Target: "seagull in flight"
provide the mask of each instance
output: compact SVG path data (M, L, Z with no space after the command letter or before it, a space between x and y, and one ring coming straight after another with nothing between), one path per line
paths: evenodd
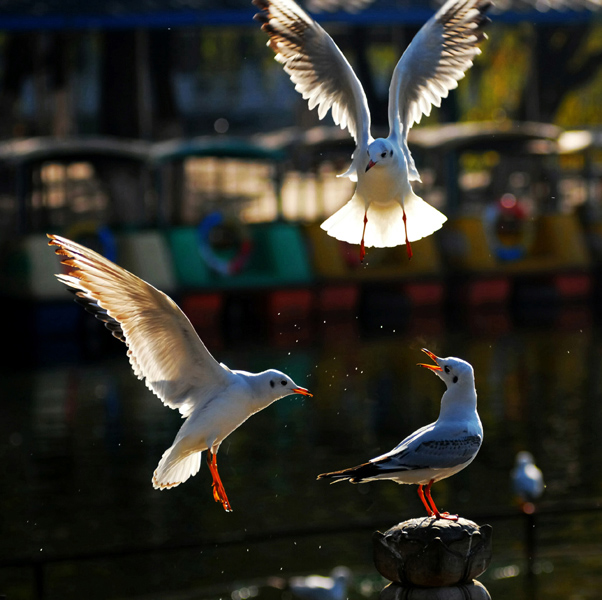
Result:
M406 244L408 258L412 256L411 242L429 235L441 228L447 218L413 192L411 182L421 180L407 143L409 129L425 115L455 88L480 51L478 45L486 36L482 29L489 20L485 15L491 4L490 0L448 0L422 27L407 48L396 66L390 83L388 112L389 134L387 138L374 139L371 134L371 119L366 96L361 84L349 63L327 32L292 0L252 0L260 10L255 16L269 37L268 44L311 109L317 107L320 120L330 111L335 123L350 133L356 144L350 167L343 175L357 183L355 193L349 202L322 223L321 227L334 238L360 246L360 260L364 259L366 247L390 247Z
M171 298L143 280L81 244L56 235L48 235L51 244L68 269L68 273L55 275L76 294L76 300L105 324L110 331L127 346L130 363L135 375L146 382L147 387L169 408L177 409L185 419L171 447L165 451L152 477L153 488L161 490L177 487L200 470L202 452L207 451L206 461L212 477L213 497L229 513L231 507L218 472L217 453L222 441L251 416L279 399L292 394L312 395L307 389L300 387L282 372L272 369L259 373L232 370L215 360L201 340L189 320Z
M427 349L422 349L436 364L418 364L436 373L448 387L441 399L440 415L436 421L414 432L389 452L358 466L334 472L319 474L318 479L346 480L357 483L387 479L400 484L417 484L419 496L429 516L457 521L458 516L438 511L431 494L431 487L436 482L453 475L468 466L476 457L483 439L483 429L477 411L477 399L473 368L468 362L455 357L439 358Z

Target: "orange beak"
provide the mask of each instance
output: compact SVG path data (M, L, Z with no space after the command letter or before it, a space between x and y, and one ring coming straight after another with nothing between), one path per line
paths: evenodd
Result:
M437 364L433 365L428 364L418 363L418 365L433 371L441 371L442 367ZM434 354L428 350L423 348L422 351L428 355L435 363L438 363L438 357Z
M308 391L308 390L304 388L298 387L299 388L294 388L292 391L298 394L300 394L306 396L313 397L313 394Z
M375 166L376 163L371 160L370 160L365 170L365 172L366 172L374 166Z

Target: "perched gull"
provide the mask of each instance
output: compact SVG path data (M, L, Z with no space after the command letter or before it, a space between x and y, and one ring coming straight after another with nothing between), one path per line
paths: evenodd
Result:
M243 371L234 371L216 361L206 348L188 319L171 298L131 273L86 247L57 235L48 235L62 261L69 269L68 274L58 274L57 278L76 292L77 301L104 323L115 337L125 342L133 371L169 408L178 409L185 419L171 447L164 453L152 478L155 489L168 489L183 483L200 470L202 452L207 450L207 464L212 475L214 499L229 513L231 508L218 472L216 456L222 441L252 415L279 399L291 394L313 395L298 386L286 375L274 369L255 374Z
M447 219L444 215L417 196L412 190L411 181L421 181L407 143L408 131L416 123L454 89L480 51L478 44L486 37L482 30L488 20L485 14L491 4L490 0L448 0L419 31L403 54L394 71L389 89L389 137L373 139L371 135L371 120L365 92L353 69L327 32L292 0L252 0L261 11L256 17L269 37L268 44L311 109L317 107L320 120L331 110L334 122L353 136L356 146L349 169L343 175L358 183L352 200L320 225L328 234L342 241L360 245L360 259L365 256L365 247L391 247L406 243L408 256L412 257L411 242L429 235L440 228Z
M543 494L545 487L542 471L535 465L533 455L529 452L525 451L521 451L516 454L515 465L511 473L511 479L513 491L520 501L523 511L529 513L534 511L534 507L533 503Z
M439 358L429 351L422 349L436 364L418 364L435 372L448 386L441 400L441 409L437 421L421 428L406 438L391 451L356 467L319 475L318 479L348 480L352 483L389 479L401 484L418 484L418 493L430 517L456 520L457 516L439 512L431 495L431 487L434 482L451 476L468 466L474 459L482 443L483 431L476 407L477 401L473 369L470 364L458 358Z

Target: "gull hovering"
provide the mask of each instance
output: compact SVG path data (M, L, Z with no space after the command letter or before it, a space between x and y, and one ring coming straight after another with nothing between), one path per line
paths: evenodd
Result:
M106 325L113 335L126 344L130 363L135 375L170 408L178 410L185 419L171 447L165 451L152 477L153 487L160 490L176 487L196 474L200 470L202 452L207 451L206 461L212 477L213 497L229 513L231 507L218 472L217 452L224 439L252 415L279 399L291 394L312 395L307 389L300 387L282 372L272 369L259 373L230 370L226 365L217 362L204 345L189 320L170 297L131 273L86 247L63 237L49 234L49 245L58 247L54 250L70 271L55 276L76 293L76 300Z
M480 50L477 45L487 36L482 31L488 20L485 14L491 4L490 0L448 0L423 26L406 49L394 70L390 84L388 113L389 133L387 138L374 139L371 134L371 119L365 93L360 82L346 58L326 31L292 0L252 0L261 11L255 17L269 37L268 44L311 109L317 107L320 120L330 111L335 124L349 131L356 144L349 169L343 175L358 183L355 192L349 202L322 223L321 227L331 236L346 242L360 245L360 260L365 257L365 247L392 247L406 243L408 258L412 256L411 242L429 235L440 228L448 218L414 193L411 182L421 180L407 143L409 129L425 115L455 88Z
M477 411L477 399L473 368L469 363L458 358L439 358L429 351L422 349L436 364L418 364L436 373L448 387L442 397L439 417L436 421L419 429L406 438L391 451L356 467L319 475L318 479L346 480L356 483L387 479L400 484L417 484L419 496L429 516L457 521L458 516L439 512L431 495L431 486L436 482L453 475L468 466L476 457L483 439L483 430Z

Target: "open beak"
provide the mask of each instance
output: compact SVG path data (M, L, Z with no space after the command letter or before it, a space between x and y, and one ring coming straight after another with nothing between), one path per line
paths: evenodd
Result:
M438 365L438 360L439 360L437 356L428 350L423 348L422 351L428 355L436 364L434 365L428 364L418 363L418 365L433 371L441 371L442 367Z
M292 391L298 394L302 394L301 395L313 397L313 394L308 391L308 390L304 388L299 387L297 388L293 388L293 390Z
M374 161L370 160L365 170L365 172L366 172L374 166L375 166L376 163Z

